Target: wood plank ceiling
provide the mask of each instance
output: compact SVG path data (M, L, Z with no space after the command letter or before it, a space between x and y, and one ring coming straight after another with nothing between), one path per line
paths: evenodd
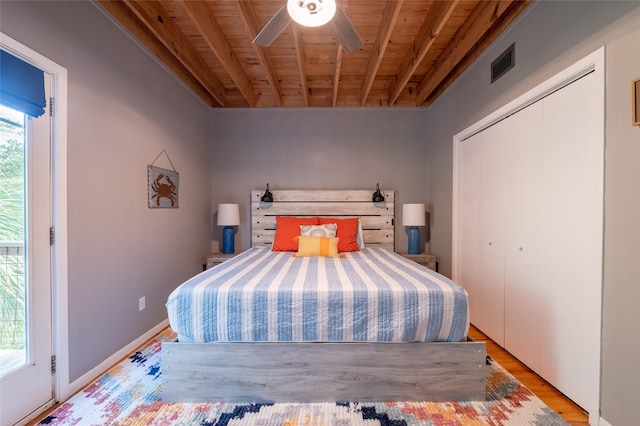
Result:
M292 22L269 48L253 45L252 40L275 13L285 4L287 0L99 0L99 4L126 30L151 52L208 105L218 108L317 107L417 107L430 105L530 4L531 0L338 0L338 6L344 10L364 42L361 48L346 54L326 27L308 28Z

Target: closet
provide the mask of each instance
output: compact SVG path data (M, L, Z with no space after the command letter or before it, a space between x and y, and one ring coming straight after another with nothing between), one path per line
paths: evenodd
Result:
M604 112L602 71L594 57L590 57L454 137L454 229L453 278L467 289L469 294L471 322L491 338L593 415L598 415L599 393L603 219Z

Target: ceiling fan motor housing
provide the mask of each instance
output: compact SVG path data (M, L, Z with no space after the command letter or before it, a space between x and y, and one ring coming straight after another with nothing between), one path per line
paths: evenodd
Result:
M302 25L310 27L316 27L324 25L333 19L337 8L335 0L288 0L287 5L287 9L289 14L294 21Z

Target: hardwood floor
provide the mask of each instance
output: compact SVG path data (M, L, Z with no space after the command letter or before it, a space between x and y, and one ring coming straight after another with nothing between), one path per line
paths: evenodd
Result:
M572 425L581 426L588 426L588 414L573 402L527 367L473 326L471 326L469 334L474 340L486 342L488 354L508 371L519 380L539 398L552 409L558 413L563 419Z
M539 398L552 409L558 413L566 421L572 425L577 426L588 426L588 414L552 386L537 375L481 332L472 325L468 334L476 341L485 341L488 354L515 377L519 380ZM34 426L49 413L56 409L58 405L56 405L35 420L27 424L27 426Z

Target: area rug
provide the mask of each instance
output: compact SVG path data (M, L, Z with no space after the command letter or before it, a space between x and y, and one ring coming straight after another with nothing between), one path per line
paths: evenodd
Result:
M445 402L315 403L311 404L289 403L243 405L218 403L163 403L161 396L161 342L174 339L175 334L167 329L149 341L127 359L117 365L59 407L38 423L42 425L184 425L219 426L230 425L287 426L310 425L316 426L387 425L399 426L406 425L452 426L459 425L541 425L548 426L568 424L509 373L494 361L487 367L487 401Z

